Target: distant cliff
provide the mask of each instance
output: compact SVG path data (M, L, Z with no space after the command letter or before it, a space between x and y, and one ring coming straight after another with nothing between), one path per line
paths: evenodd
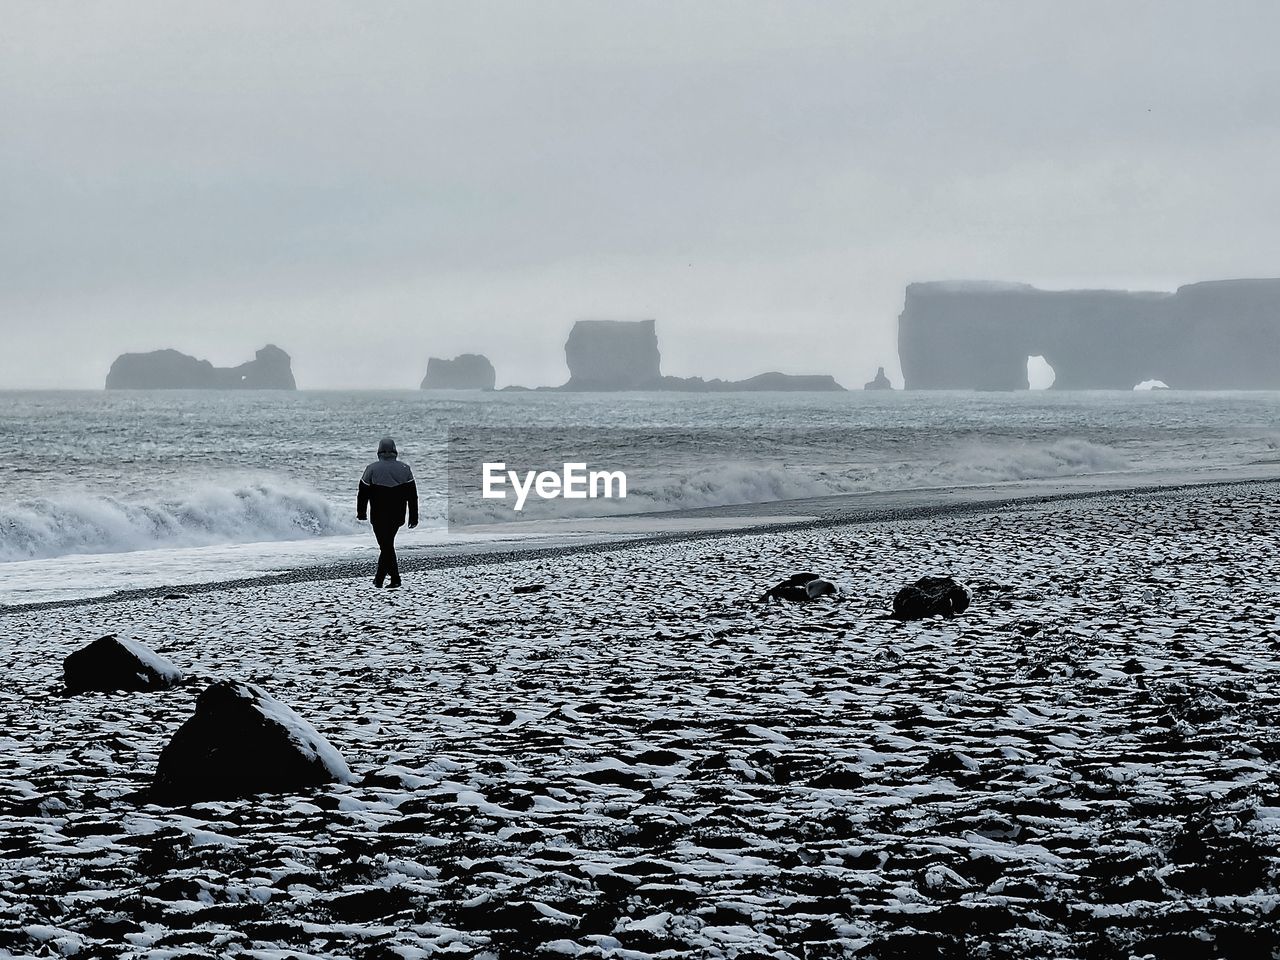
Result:
M738 391L842 391L845 389L830 375L799 375L774 372L767 372L739 381L729 381L727 389Z
M565 351L570 373L570 380L560 389L570 391L646 390L689 392L787 391L840 391L844 389L830 375L796 375L768 372L740 381L708 380L698 377L662 376L654 321L581 320L576 322L565 345Z
M428 389L493 390L496 382L496 373L491 363L485 356L477 354L463 354L451 360L434 357L429 357L426 374L419 388Z
M1206 281L1181 287L1175 293L1102 290L1045 291L1023 284L983 283L919 283L908 286L898 329L899 352L906 389L1026 390L1028 357L1042 355L1055 372L1054 389L1128 389L1145 380L1159 380L1176 389L1280 389L1280 279Z
M642 389L661 378L659 356L654 319L637 321L580 320L575 323L564 348L570 377L563 390L617 390Z
M273 345L268 345L256 352L255 359L235 367L225 368L215 367L209 362L169 349L143 353L127 353L119 356L112 364L106 379L106 389L271 389L294 390L296 385L291 369L291 359L285 351Z

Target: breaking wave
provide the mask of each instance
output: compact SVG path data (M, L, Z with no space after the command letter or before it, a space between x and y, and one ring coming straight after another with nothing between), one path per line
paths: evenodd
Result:
M1080 439L1073 438L1045 443L978 444L957 448L949 461L937 464L930 472L937 480L937 484L976 484L1020 481L1110 472L1129 469L1132 465L1128 457L1111 447Z
M627 470L630 489L626 499L529 501L522 515L512 512L509 500L451 503L450 517L463 523L642 513L769 502L885 490L1008 482L1113 471L1129 468L1129 461L1114 449L1076 438L1046 443L976 443L970 446L947 445L900 460L873 457L833 463L722 459L698 467L663 465L656 451L645 466ZM349 503L339 507L323 494L308 487L267 482L248 482L197 487L181 498L148 501L99 495L62 495L0 504L0 563L77 554L98 554L337 536L360 532ZM443 518L443 490L420 487L423 520L427 527Z
M942 447L927 456L906 460L871 460L837 464L724 461L681 471L644 467L628 470L629 488L626 499L527 501L523 517L512 512L509 501L472 501L450 504L450 516L455 522L480 523L526 519L640 513L750 504L887 490L993 484L1113 472L1132 468L1129 459L1115 449L1079 438L1043 443L1005 442Z
M358 529L355 522L317 492L306 488L265 483L249 483L231 487L199 486L180 499L143 501L105 496L62 495L0 504L0 561L16 561L86 553L112 553L167 547L188 547L230 543L296 539L347 534Z
M780 465L764 466L739 463L707 468L660 483L650 495L640 495L653 503L648 509L665 509L752 503L883 490L1000 483L1119 471L1130 467L1128 459L1114 449L1087 441L1072 439L1043 444L984 444L948 449L943 456L902 462L880 462L820 467Z

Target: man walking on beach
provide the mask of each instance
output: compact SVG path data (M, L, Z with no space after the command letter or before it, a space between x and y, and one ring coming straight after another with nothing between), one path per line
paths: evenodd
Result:
M380 551L374 585L379 588L383 587L385 579L389 577L388 588L398 588L401 583L394 546L394 541L399 529L405 522L406 508L408 512L408 526L413 529L418 523L418 502L416 486L410 466L397 460L398 453L394 440L388 437L381 439L378 448L378 460L367 466L359 484L357 503L357 518L365 521L368 508L372 505L372 525Z

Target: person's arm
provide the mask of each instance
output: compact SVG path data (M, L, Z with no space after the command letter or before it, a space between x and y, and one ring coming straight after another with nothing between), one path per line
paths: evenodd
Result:
M419 520L419 508L416 482L411 478L406 485L406 497L409 513L408 527L412 528L417 527Z
M371 492L371 487L367 480L368 470L366 469L365 474L361 479L358 487L357 504L357 519L363 521L367 519L367 509Z

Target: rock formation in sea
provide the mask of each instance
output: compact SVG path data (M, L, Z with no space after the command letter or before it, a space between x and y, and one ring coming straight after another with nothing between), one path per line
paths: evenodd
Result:
M209 362L170 349L120 355L112 364L106 379L106 389L270 389L295 390L296 385L291 369L291 359L283 349L269 344L256 352L254 360L229 368L215 367Z
M738 381L662 375L654 321L581 320L576 322L564 347L571 377L561 390L582 391L646 390L688 392L787 391L841 391L845 389L829 375L799 375L769 372Z
M577 391L598 391L644 389L661 378L660 360L654 319L635 321L601 320L580 320L575 323L564 347L570 378L563 389Z
M729 381L723 389L737 391L844 391L843 387L830 375L787 374L776 372L766 372L743 380Z
M344 759L322 734L303 718L254 684L236 681L215 681L199 695L194 715L179 728L160 754L153 784L156 799L189 802L245 796L260 793L294 792L329 783L350 782L353 777Z
M893 390L892 384L886 375L884 367L880 366L874 379L864 384L864 390L876 391L885 390Z
M908 286L898 329L899 353L906 389L1016 390L1028 388L1027 360L1040 356L1054 369L1054 389L1130 389L1143 381L1158 380L1176 389L1280 389L1280 279L1204 281L1184 286L1173 293L1106 290L1043 291L1025 284L978 282L915 283Z
M496 374L491 362L482 354L462 354L450 360L436 357L429 357L426 373L420 389L489 390L493 390L496 382Z
M141 643L112 635L107 635L68 655L63 661L64 685L68 694L115 691L151 691L169 688L182 681L183 674L179 668Z

